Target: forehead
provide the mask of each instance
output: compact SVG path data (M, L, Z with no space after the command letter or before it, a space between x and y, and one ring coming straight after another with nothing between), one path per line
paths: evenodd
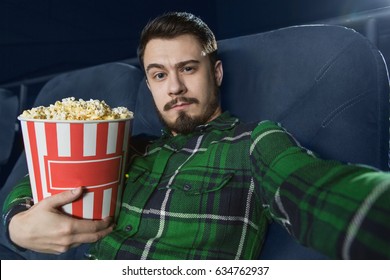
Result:
M144 67L151 63L157 63L161 64L172 63L177 63L183 61L194 59L199 60L203 57L202 54L202 46L194 36L190 35L182 35L177 37L168 39L157 38L149 41L146 46L144 54Z

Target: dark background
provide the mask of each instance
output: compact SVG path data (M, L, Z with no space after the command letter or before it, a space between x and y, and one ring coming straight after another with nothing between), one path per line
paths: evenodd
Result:
M218 40L272 30L293 25L319 23L335 24L353 28L369 38L383 54L389 65L390 59L390 0L199 0L195 1L173 0L0 0L0 92L4 97L16 95L20 114L24 109L31 108L38 93L49 78L59 73L113 61L134 61L140 33L144 25L154 17L168 11L184 11L191 12L200 17L212 28ZM6 165L0 167L0 189L19 155L23 145L18 122L15 120L15 136L10 156ZM3 138L6 133L2 131Z
M158 1L152 0L17 0L0 0L0 87L8 87L23 80L84 67L110 61L122 60L135 57L140 31L149 19L168 11L188 11L200 16L214 31L218 39L222 39L265 31L292 25L322 21L342 16L352 17L373 9L390 6L390 0L232 0L200 0L194 1L172 0ZM384 53L388 53L389 29L388 24L382 24L379 28L379 40Z

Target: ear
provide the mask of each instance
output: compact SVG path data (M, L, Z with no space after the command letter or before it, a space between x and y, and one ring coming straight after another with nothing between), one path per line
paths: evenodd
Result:
M214 68L215 80L218 86L221 86L223 77L223 70L222 61L220 60L218 60L215 64Z
M145 80L148 87L150 91L151 91L149 83L147 77Z

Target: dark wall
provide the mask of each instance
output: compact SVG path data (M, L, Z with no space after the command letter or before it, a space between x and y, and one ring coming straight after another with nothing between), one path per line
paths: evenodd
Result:
M384 7L390 5L390 1L386 0L277 0L249 1L243 0L239 1L235 0L216 0L217 9L218 35L223 38L260 32L293 25L309 23L341 16L355 14L368 10Z
M153 0L144 0L140 1L126 0L0 0L0 86L22 80L84 67L109 61L126 59L135 56L140 31L150 18L167 11L176 10L191 12L201 17L215 32L218 39L226 38L260 32L291 25L300 24L381 7L390 4L387 0L200 0L194 1L172 0L159 1Z
M113 60L119 60L135 56L140 31L149 19L161 13L172 10L182 10L192 12L201 16L215 27L216 10L215 1L205 0L198 0L196 6L190 2L179 0L163 1L147 0L137 1L117 0L113 1L97 0L90 1L82 0L77 1L59 0L0 0L0 84L22 79L43 75L53 72L59 72Z

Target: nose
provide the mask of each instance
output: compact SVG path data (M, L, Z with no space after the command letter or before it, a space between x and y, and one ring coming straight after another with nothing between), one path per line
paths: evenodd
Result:
M185 93L186 89L184 82L180 76L179 74L175 73L176 74L171 74L169 77L169 95L172 96L180 95Z

